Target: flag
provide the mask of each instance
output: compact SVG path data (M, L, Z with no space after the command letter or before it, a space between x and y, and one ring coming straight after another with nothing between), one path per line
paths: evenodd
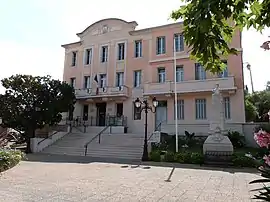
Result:
M94 80L97 84L96 93L97 96L99 93L99 89L98 82L98 78L97 73L94 78Z
M96 75L95 74L94 81L96 81L97 84L98 82L98 76Z

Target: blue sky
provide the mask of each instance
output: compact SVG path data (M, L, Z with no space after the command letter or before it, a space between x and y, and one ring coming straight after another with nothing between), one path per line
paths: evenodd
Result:
M173 22L168 20L170 12L181 4L181 0L174 0L168 1L164 4L158 4L156 0L138 0L133 5L129 1L121 0L104 0L100 1L80 0L7 0L1 1L0 12L0 24L1 28L0 37L0 52L1 70L0 79L19 73L37 75L51 75L55 78L62 79L62 75L64 60L64 49L60 47L63 44L73 42L78 40L76 33L80 32L94 22L104 18L117 17L129 21L135 20L139 24L138 28L144 28ZM243 32L244 61L250 63L253 71L254 86L255 90L261 90L265 88L265 84L269 80L270 70L269 64L270 60L270 51L265 51L259 48L263 41L267 40L270 35L270 29L267 29L261 34L253 30ZM247 71L245 68L245 83L250 86L250 79ZM151 6L155 5L154 9L150 10ZM0 93L4 90L0 88Z

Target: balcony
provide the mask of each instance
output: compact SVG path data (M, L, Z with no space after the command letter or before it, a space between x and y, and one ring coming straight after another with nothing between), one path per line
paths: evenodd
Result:
M80 89L76 89L75 91L75 95L77 99L82 99L101 98L105 98L124 97L128 97L128 87L126 86L121 86L119 87L110 87L98 88Z
M177 93L183 93L202 92L210 92L214 89L216 84L219 84L221 90L233 91L237 90L234 82L234 78L232 75L231 77L221 78L215 78L203 80L192 80L180 82L176 83ZM168 81L164 83L148 83L144 85L144 95L150 95L167 94L174 93L174 82L170 81Z

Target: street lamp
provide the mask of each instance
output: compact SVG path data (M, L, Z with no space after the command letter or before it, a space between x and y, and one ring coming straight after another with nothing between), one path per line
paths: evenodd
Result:
M148 155L148 144L147 133L147 129L148 125L147 118L148 111L152 111L150 112L155 113L156 111L156 107L158 106L158 102L155 97L154 97L152 101L152 105L154 106L150 106L147 100L148 99L144 99L143 101L140 101L138 97L135 101L135 107L139 109L140 109L140 114L143 110L145 113L145 131L144 142L144 146L142 158L142 161L147 161L149 160Z
M247 65L248 66L246 66L249 71L250 75L251 86L252 88L252 93L254 93L254 89L253 80L251 68L251 66L248 62Z

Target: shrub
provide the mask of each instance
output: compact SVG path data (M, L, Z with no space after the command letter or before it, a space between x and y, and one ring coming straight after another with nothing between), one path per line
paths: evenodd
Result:
M229 131L228 133L228 137L232 143L234 148L242 148L245 144L245 139L243 135L242 135L237 131Z
M192 154L191 152L191 156L190 160L191 158L191 163L196 164L200 164L200 165L204 163L204 155L201 153L193 152Z
M250 159L251 158L245 156L245 154L241 153L234 153L232 156L232 162L234 166L241 167L256 167L256 163Z
M262 124L260 125L255 127L254 129L255 133L258 133L260 130L270 133L270 124Z
M164 157L164 161L169 162L174 162L175 160L175 154L172 152L169 151L165 153Z
M160 151L151 151L150 154L150 160L156 162L160 162L161 158Z
M179 163L191 163L191 153L186 151L181 151L183 152L179 152L175 154L175 161Z
M11 168L17 164L24 158L24 155L21 151L17 150L13 150L1 149L0 152L0 172L1 172L10 168Z

